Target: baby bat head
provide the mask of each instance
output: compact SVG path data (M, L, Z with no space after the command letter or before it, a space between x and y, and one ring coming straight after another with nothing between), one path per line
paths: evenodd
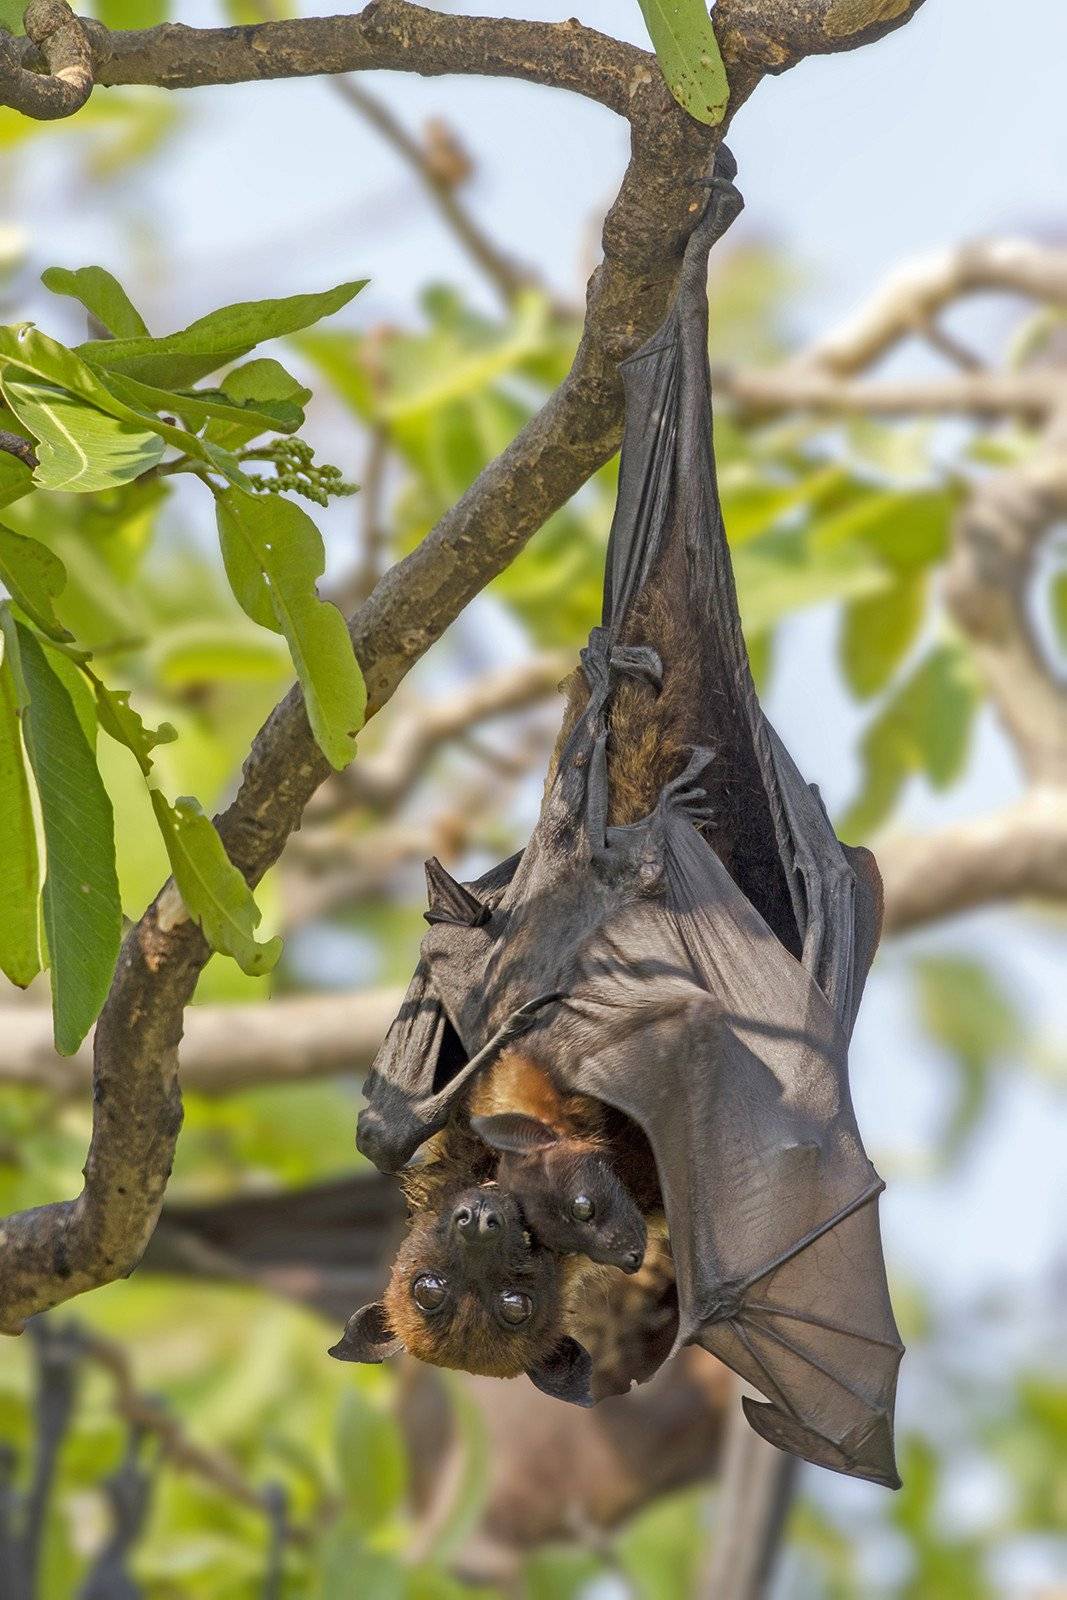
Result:
M461 1191L416 1218L394 1262L383 1301L363 1307L350 1318L343 1337L330 1353L343 1360L378 1362L402 1349L431 1364L499 1377L512 1377L524 1372L546 1393L580 1404L590 1404L591 1360L581 1345L561 1332L563 1270L560 1258L531 1237L515 1198L489 1184Z
M643 1262L646 1243L646 1221L608 1154L595 1144L564 1135L532 1116L513 1112L472 1118L471 1127L488 1146L502 1153L497 1182L516 1196L528 1226L542 1245L561 1255L580 1254L595 1262L635 1273Z

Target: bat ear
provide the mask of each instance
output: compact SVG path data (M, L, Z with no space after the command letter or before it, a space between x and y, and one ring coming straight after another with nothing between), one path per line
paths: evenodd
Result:
M338 1360L365 1363L378 1363L402 1351L404 1347L402 1341L394 1335L386 1320L384 1307L379 1301L365 1305L352 1314L339 1341L327 1352Z
M572 1337L564 1336L560 1343L543 1361L527 1370L527 1375L538 1389L554 1398L584 1407L591 1407L594 1403L591 1388L592 1361L588 1351Z
M491 911L475 894L451 876L434 856L425 862L428 899L428 908L424 915L425 920L432 925L441 922L470 927L482 926L490 919Z
M487 1116L471 1117L471 1127L481 1140L493 1149L501 1152L524 1155L547 1149L559 1141L560 1136L548 1125L529 1115L510 1112Z

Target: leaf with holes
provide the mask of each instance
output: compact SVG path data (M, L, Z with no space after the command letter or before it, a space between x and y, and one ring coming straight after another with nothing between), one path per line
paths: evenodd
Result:
M275 937L260 945L254 935L262 916L247 882L228 857L219 834L194 798L182 797L172 806L159 790L151 790L151 801L168 855L175 882L191 917L197 922L213 949L234 959L245 973L255 976L273 969L282 951L282 939Z
M138 712L129 704L130 692L112 690L94 675L92 679L97 717L101 728L113 739L129 750L134 756L146 778L152 769L152 752L158 745L175 741L178 733L171 724L164 722L155 730L147 727Z
M109 385L75 353L28 324L20 327L0 326L0 382L6 387L9 373L17 378L29 372L38 387L63 391L66 396L126 426L131 436L146 432L157 437L145 449L153 451L155 461L162 453L162 440L187 455L203 462L234 483L246 483L235 460L218 446L166 421L122 396L120 379ZM41 482L39 469L35 481Z
M661 70L671 92L688 113L699 122L713 126L722 121L729 98L729 84L713 26L704 0L638 0Z
M121 911L115 861L113 809L100 777L94 755L70 696L39 643L27 627L17 626L23 672L30 699L23 721L26 746L40 799L47 862L43 896L43 918L52 978L52 1000L56 1048L62 1055L74 1054L99 1013L112 979L121 937Z
M325 569L325 550L315 522L297 505L277 496L252 496L234 488L217 496L217 520L225 567L236 599L251 620L285 636L305 696L309 721L322 752L336 769L343 769L355 754L355 736L364 721L366 689L343 616L335 607L319 598L315 583Z

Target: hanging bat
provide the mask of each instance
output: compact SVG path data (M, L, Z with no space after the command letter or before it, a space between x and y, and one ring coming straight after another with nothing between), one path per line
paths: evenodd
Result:
M836 1470L896 1486L891 1417L901 1348L889 1301L876 1212L882 1183L862 1148L847 1077L847 1044L880 929L880 883L870 855L844 847L759 706L743 641L715 477L707 338L707 252L740 210L731 160L722 150L708 205L688 244L674 304L659 332L623 366L627 408L618 497L608 551L602 622L587 643L536 827L526 850L469 888L438 873L418 970L368 1080L357 1143L382 1171L398 1172L427 1140L464 1121L473 1085L515 1041L563 1093L590 1096L626 1119L648 1140L664 1206L677 1292L676 1348L693 1342L714 1353L767 1398L743 1403L751 1426L777 1446ZM475 1365L481 1331L444 1277L438 1306L424 1309L403 1247L384 1301L356 1312L337 1354L373 1361L403 1344L433 1359L460 1354L460 1328ZM575 1337L561 1332L559 1291L538 1276L525 1331L493 1338L496 1371L553 1369L555 1393L588 1402ZM518 1207L508 1226L509 1273L534 1272L541 1246L523 1238ZM414 1224L424 1235L447 1220L429 1210ZM522 1360L502 1359L511 1339Z

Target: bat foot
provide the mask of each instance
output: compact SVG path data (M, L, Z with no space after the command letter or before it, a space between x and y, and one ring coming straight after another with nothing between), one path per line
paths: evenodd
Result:
M658 693L662 686L663 670L661 658L655 650L647 646L632 646L618 645L611 652L609 660L610 669L617 674L642 680L650 684Z

